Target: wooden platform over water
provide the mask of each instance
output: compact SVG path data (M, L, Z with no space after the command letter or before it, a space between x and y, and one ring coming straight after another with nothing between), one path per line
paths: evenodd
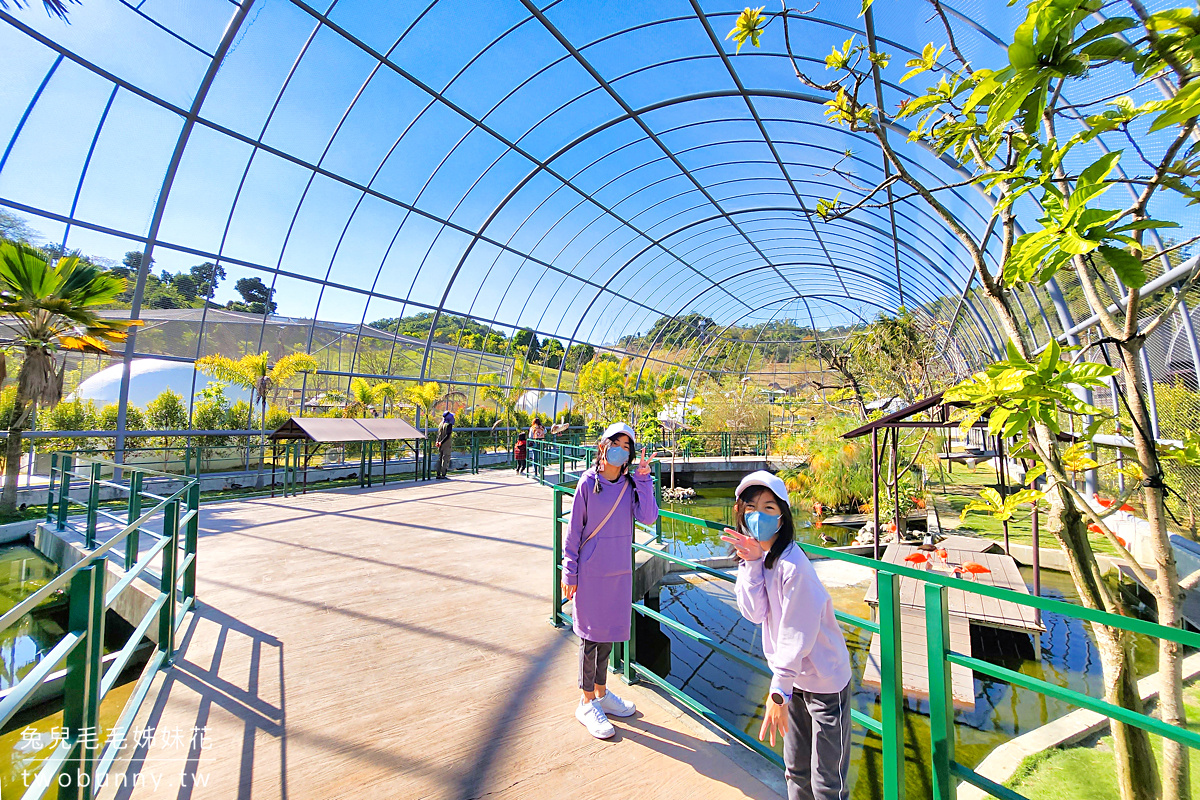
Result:
M570 632L550 626L550 490L508 473L378 489L329 491L298 497L211 504L203 508L199 558L199 610L183 623L179 660L156 680L134 730L153 729L147 745L131 744L113 774L142 780L137 789L105 789L101 797L284 800L564 797L771 798L775 794L731 759L744 751L714 736L643 687L627 687L614 676L609 685L639 706L636 718L615 721L618 733L611 741L595 741L574 718L578 642Z
M1045 630L1033 608L952 588L946 597L949 620L951 647L957 652L972 656L970 625L981 625L1011 631L1037 635ZM901 637L902 685L906 695L928 697L928 682L924 582L914 578L899 577L898 593L901 609ZM1014 560L1002 552L996 543L986 539L960 536L947 536L939 543L947 552L947 562L951 566L975 561L991 571L974 576L975 582L1002 587L1028 595L1028 590ZM974 685L970 670L953 665L951 671L953 699L956 705L974 708ZM880 636L873 635L863 679L864 685L880 686L881 654ZM890 543L882 555L882 562L912 567L903 559L920 551L917 545ZM878 586L873 580L863 600L874 607L878 605ZM932 570L948 575L951 570L934 557Z

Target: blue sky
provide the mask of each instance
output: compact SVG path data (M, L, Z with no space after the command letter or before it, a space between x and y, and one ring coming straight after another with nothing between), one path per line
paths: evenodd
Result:
M758 93L801 91L781 53L780 30L769 31L762 48L723 61L689 0L543 2L544 23L518 0L425 3L346 0L313 6L294 0L255 1L200 111L167 203L154 256L159 267L175 271L220 255L229 275L216 300L229 300L237 278L256 274L275 287L281 314L350 323L417 312L442 303L455 312L597 343L649 327L660 314L696 310L729 325L797 315L801 323L844 324L899 304L887 213L867 210L846 222L812 224L798 209L841 191L846 198L880 178L880 155L869 142L826 125L813 102ZM35 8L11 11L0 25L0 143L12 147L0 173L0 203L82 221L67 233L67 246L117 260L146 234L183 118L236 7L230 0L83 0L66 26ZM909 305L959 293L967 273L959 248L924 209L911 204L899 210L901 277ZM898 103L905 51L943 37L922 2L876 0L877 26L894 63L884 72L886 102ZM858 0L827 0L793 32L808 69L819 76L823 55L861 25ZM995 0L959 4L965 17L1004 34L1016 12ZM740 7L707 1L702 4L720 46ZM951 205L973 229L982 230L988 211L978 196L966 193ZM998 51L985 35L964 28L961 46L982 63ZM949 180L951 169L910 147L914 167ZM25 213L47 240L63 240L64 223ZM19 29L24 24L92 65L77 64ZM848 148L853 184L827 172ZM750 103L735 94L735 76L754 96ZM13 134L44 81L18 137Z

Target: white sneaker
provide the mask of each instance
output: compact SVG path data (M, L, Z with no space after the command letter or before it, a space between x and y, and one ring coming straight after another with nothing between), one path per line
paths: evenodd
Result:
M633 715L636 710L634 703L624 700L610 691L606 691L606 694L597 700L601 709L608 715L619 717L628 717Z
M599 739L609 739L615 734L615 729L606 716L598 701L580 702L577 706L575 713L576 718L584 725L592 736Z

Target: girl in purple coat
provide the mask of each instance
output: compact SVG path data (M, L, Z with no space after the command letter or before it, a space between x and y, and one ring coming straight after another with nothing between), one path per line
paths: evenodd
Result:
M607 662L614 642L629 640L630 632L633 574L631 561L634 521L649 525L659 516L649 464L644 448L639 465L631 476L629 466L635 447L634 431L624 423L611 424L599 441L596 465L582 475L576 488L564 550L562 585L564 598L574 599L574 630L580 641L578 685L583 694L574 714L594 737L608 739L616 733L607 716L630 717L635 711L635 705L606 690Z

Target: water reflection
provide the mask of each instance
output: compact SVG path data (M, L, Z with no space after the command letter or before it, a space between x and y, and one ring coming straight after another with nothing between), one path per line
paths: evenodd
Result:
M65 617L65 594L60 591L54 593L41 602L35 610L21 618L17 623L0 632L0 690L11 688L34 667L43 655L57 643L64 633ZM58 574L58 567L34 548L18 545L0 549L0 614L6 613L32 594L44 586Z

